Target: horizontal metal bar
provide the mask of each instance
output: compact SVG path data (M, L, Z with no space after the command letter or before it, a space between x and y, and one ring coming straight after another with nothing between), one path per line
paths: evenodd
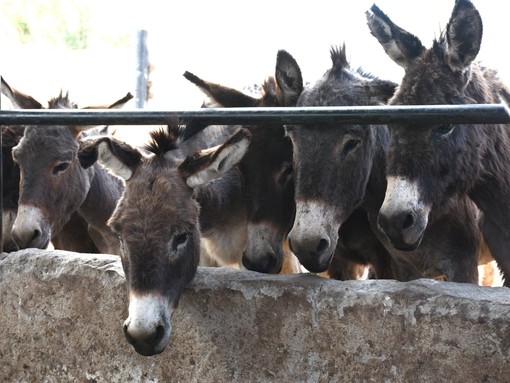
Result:
M0 110L0 125L61 125L65 124L82 125L154 125L167 124L171 121L177 119L181 123L187 123L191 121L197 121L210 124L258 124L271 123L294 124L317 122L334 122L344 124L377 124L418 122L423 123L510 123L510 117L504 106L500 104L470 104L464 105L404 106L368 106L346 107L296 107L274 108L206 108L191 110L100 110Z

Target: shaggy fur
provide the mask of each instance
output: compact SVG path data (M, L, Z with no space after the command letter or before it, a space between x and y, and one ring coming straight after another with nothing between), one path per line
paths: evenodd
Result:
M417 123L410 125L390 125L391 138L388 151L388 174L414 181L418 186L421 202L432 207L428 217L415 216L407 222L407 228L411 228L420 219L429 219L426 235L433 223L451 212L459 202L468 206L473 200L482 212L480 227L488 246L503 272L508 285L510 273L510 217L510 139L509 126L499 125L472 125L468 124L438 125ZM482 38L482 21L478 12L469 0L457 0L447 27L430 49L425 49L417 37L397 26L375 5L367 14L368 24L372 33L380 42L390 57L405 69L404 77L390 104L394 105L496 103L500 101L499 94L508 94L508 90L498 78L495 71L484 67L474 60L479 50ZM395 216L382 215L388 228L397 234L402 229L393 217L407 213L404 203L401 212L395 212ZM471 257L466 257L465 262L472 262Z
M229 131L221 129L208 129L191 136L189 140L181 140L187 134L181 126L169 125L167 129L152 131L151 142L142 149L144 153L112 137L93 138L82 143L79 155L82 164L90 167L95 160L117 173L131 175L125 180L125 190L109 221L109 226L121 241L121 258L127 281L130 299L130 315L124 325L125 335L136 351L144 355L152 355L163 351L171 334L171 316L184 289L195 275L200 259L200 241L202 236L207 238L219 233L224 237L235 238L232 228L242 227L243 223L238 211L242 203L240 191L240 180L236 171L230 171L218 180L193 188L187 185L188 176L205 168L215 159L212 147L206 154L196 153L197 144L203 148L227 140ZM153 327L140 322L139 313L135 308L142 297L145 304L157 307L156 318L148 318L158 324ZM237 131L231 141L216 149L216 153L237 140L247 138L244 131ZM239 245L224 249L220 248L220 254L226 258L228 252L240 252ZM202 157L209 159L203 162Z
M296 197L297 209L296 220L290 235L290 245L303 265L313 271L321 271L330 265L329 274L337 278L344 279L355 277L346 270L337 270L336 266L346 267L343 259L373 265L377 278L395 278L402 281L424 277L438 277L444 275L450 280L477 283L476 253L479 236L475 225L476 211L468 202L455 205L455 215L442 217L423 239L421 247L410 251L398 251L377 228L377 214L384 198L386 188L385 159L389 136L387 126L344 125L333 123L311 124L286 127L294 146L294 164L296 175ZM346 60L345 47L331 51L333 65L315 85L304 91L297 104L302 106L335 105L373 105L386 103L394 94L396 87L394 83L378 79L359 70L352 70ZM472 254L471 260L465 261L464 253Z

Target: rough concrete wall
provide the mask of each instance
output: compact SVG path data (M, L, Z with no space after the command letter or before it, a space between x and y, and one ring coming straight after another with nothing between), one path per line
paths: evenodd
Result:
M506 382L510 380L510 290L423 280L406 283L390 281L356 281L342 282L324 279L312 275L272 276L226 269L200 269L195 280L185 294L173 319L174 332L171 344L162 354L152 357L137 355L123 337L122 324L127 314L127 299L122 270L118 258L105 255L94 256L57 251L41 251L32 249L10 254L0 261L0 381L5 382L334 382Z

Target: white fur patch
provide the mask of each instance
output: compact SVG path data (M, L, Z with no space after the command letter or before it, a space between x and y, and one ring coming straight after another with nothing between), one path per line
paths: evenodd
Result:
M162 349L166 347L172 331L171 320L173 313L173 308L163 296L148 294L138 294L131 292L129 296L129 315L125 322L126 329L130 336L136 339L149 337L157 331L158 326L163 326L166 330L159 347Z
M110 172L116 176L121 178L127 181L131 178L132 174L132 170L111 153L110 149L107 143L101 142L98 146L98 162L103 166L107 168Z
M389 209L394 210L401 209L406 206L414 208L414 210L425 210L430 211L430 206L427 206L421 202L421 195L417 183L408 179L399 177L387 176L387 188L385 198L381 210L385 210Z
M411 211L419 215L424 218L426 224L432 206L424 203L421 198L421 194L417 182L405 178L399 177L387 176L387 188L385 198L380 210L380 214L391 216L400 211ZM405 242L410 244L416 242L416 232L412 230L405 230L403 233Z
M289 235L293 242L298 241L306 241L312 238L322 238L329 237L332 243L337 241L338 237L338 230L340 226L335 217L332 207L312 201L302 202L297 201L296 206L296 216L294 225Z
M37 228L39 231L40 224L44 219L44 215L41 209L40 209L31 205L22 204L18 206L18 210L16 218L13 225L12 231L20 233L23 232L32 232Z

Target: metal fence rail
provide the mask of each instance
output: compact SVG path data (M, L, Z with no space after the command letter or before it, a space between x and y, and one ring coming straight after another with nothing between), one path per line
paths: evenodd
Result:
M318 123L361 124L359 125L398 123L433 123L510 124L510 116L507 109L501 104L473 104L469 105L400 106L321 107L259 108L206 108L191 110L167 110L163 111L139 110L124 111L110 110L0 110L0 125L163 125L173 121L185 124L193 121L208 124L263 124L276 123L283 124ZM2 140L0 135L0 179L3 179ZM0 212L3 216L3 182L0 182ZM3 238L3 226L0 222L0 238ZM0 252L3 245L0 241Z
M114 110L0 110L0 125L39 125L62 124L89 125L153 125L166 124L176 119L181 123L185 124L191 121L198 121L209 124L263 124L272 123L295 124L306 122L335 122L345 124L369 124L410 123L418 121L422 123L510 123L510 117L504 106L500 104L470 104L468 105L406 106L370 106L348 107L302 107L258 108L206 108L191 110L132 110L126 111Z

